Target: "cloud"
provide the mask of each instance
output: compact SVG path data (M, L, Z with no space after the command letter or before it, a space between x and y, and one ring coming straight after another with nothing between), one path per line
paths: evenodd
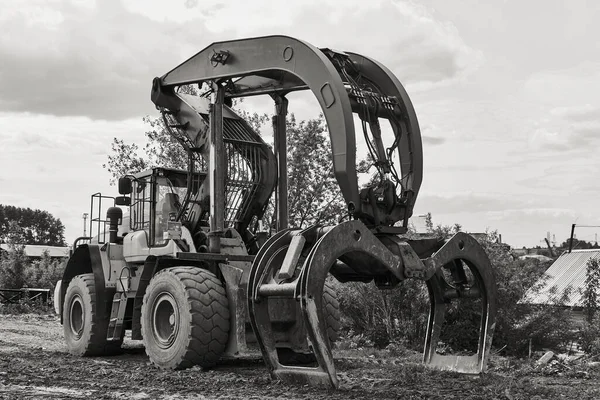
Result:
M526 208L522 209L508 209L497 211L493 211L487 212L487 217L491 220L509 219L523 221L523 223L528 220L534 220L536 221L540 219L547 221L551 219L562 218L566 218L572 221L578 214L574 210L565 208Z
M553 108L560 107L565 107L565 104L573 103L575 101L580 104L597 104L600 90L600 61L597 62L587 61L569 68L557 70L544 70L534 73L524 82L523 91L527 98L541 104L550 104ZM572 114L573 108L567 106L566 111ZM575 107L582 107L576 104Z
M119 1L102 0L94 7L81 7L65 1L44 2L36 1L13 5L3 4L7 9L0 14L0 58L2 65L0 72L0 110L68 116L87 116L94 119L119 120L152 112L153 108L149 99L152 78L166 72L191 54L185 46L200 36L204 45L212 41L214 36L200 24L164 22L160 23L126 10ZM32 20L31 15L40 17Z
M419 196L418 203L418 209L427 212L433 212L437 211L441 213L447 214L467 212L475 213L484 212L501 211L510 208L518 209L532 206L527 201L504 195L466 193L441 195L424 193Z
M530 138L530 147L537 149L555 151L562 151L579 150L588 151L600 145L600 108L585 106L580 107L564 107L552 109L549 117L543 118L537 125Z
M535 123L533 133L530 137L530 147L537 150L562 151L589 151L600 146L600 108L598 104L598 93L600 93L600 62L585 62L572 67L560 70L546 71L541 71L530 76L523 86L524 100L529 101L535 100L546 111L543 117Z
M588 152L600 146L600 108L598 104L600 89L600 62L587 61L572 67L558 70L540 71L531 75L525 82L523 88L524 102L535 101L544 114L534 125L530 139L530 148L536 150L546 150L550 152L565 151L578 151Z
M130 141L142 142L144 138L144 131L145 127L141 119L133 119L121 121L93 121L87 117L61 117L41 115L35 115L28 113L0 113L0 125L2 129L0 133L0 145L6 158L15 153L28 153L39 152L50 156L55 150L82 151L97 154L100 148L105 150L100 153L106 155L113 137L118 137ZM35 160L48 162L57 161L50 158L46 160L42 159Z
M561 107L557 107L551 110L552 114L573 122L600 121L600 106L596 106L589 104L579 106Z
M376 59L391 69L411 91L425 89L460 78L478 68L482 62L482 54L469 46L464 42L455 26L448 22L436 19L433 11L412 1L384 1L364 2L354 0L346 3L342 11L337 3L315 2L300 9L295 20L304 21L305 25L292 24L282 28L290 33L303 33L302 37L320 47L331 47L341 50L357 52ZM356 35L348 35L348 27L353 27ZM381 29L384 25L387 29Z
M83 212L89 212L91 194L98 192L115 196L116 188L108 186L109 174L101 166L106 162L113 136L122 138L127 142L135 141L144 142L144 125L141 119L118 121L94 121L86 117L61 117L20 113L0 113L0 179L4 189L0 194L0 204L9 204L22 207L42 208L48 211L65 223L67 239L71 241L81 234L82 221L81 216Z
M568 237L571 224L578 220L591 222L597 219L574 208L548 207L535 207L537 208L515 209L509 209L505 210L488 212L478 217L482 220L487 222L486 224L502 233L504 242L514 245L519 246L525 245L530 246L543 245L542 239L549 233L555 234L558 241L562 241L564 238Z
M182 2L176 7L184 21L176 21L169 9L154 2L134 2L125 6L118 0L106 0L76 5L82 2L34 0L23 4L5 3L0 14L0 58L2 65L0 72L0 110L68 116L87 116L93 119L118 120L146 114L153 110L149 95L152 78L166 72L205 46L217 40L276 33L286 33L309 41L318 46L337 48L354 51L376 58L392 69L406 84L417 89L456 79L479 63L479 54L464 43L455 27L447 22L436 20L431 11L413 2L384 0L367 3L351 0L341 9L337 3L311 1L294 3L262 1L255 2L202 2L202 7L194 7L194 1ZM348 26L356 30L357 35L349 35ZM382 30L381 25L391 29Z
M592 223L598 220L597 215L594 210L578 210L575 205L571 208L565 207L559 201L557 206L552 205L550 199L545 202L529 196L516 196L506 193L501 194L481 193L458 193L441 195L427 193L419 196L414 215L418 215L431 212L434 224L451 225L460 223L466 232L484 232L488 230L497 230L502 234L504 243L520 246L524 245L535 246L541 238L545 237L547 232L555 233L559 239L567 234L571 223L577 220Z
M541 150L562 151L570 149L571 145L566 135L562 131L554 130L549 130L546 128L539 127L534 131L529 140L530 146L535 149Z
M184 2L186 8L193 8L197 6L198 6L198 0L186 0L185 3Z
M422 138L423 143L431 145L439 145L443 144L446 140L446 138L438 137L423 135Z
M528 192L540 199L540 204L547 205L551 203L555 205L569 204L578 209L597 209L594 199L600 197L600 188L597 184L597 172L600 168L600 161L595 157L569 157L566 162L561 159L555 153L554 158L540 161L535 165L529 165L528 170L538 170L535 174L525 178L521 176L515 176L515 183Z

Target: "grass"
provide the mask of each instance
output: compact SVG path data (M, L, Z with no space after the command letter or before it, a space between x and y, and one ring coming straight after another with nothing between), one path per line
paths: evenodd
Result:
M34 300L32 301L28 300L22 299L15 303L0 303L0 315L11 315L34 314L43 315L47 314L54 313L54 309L52 304L48 303L47 304L39 300Z

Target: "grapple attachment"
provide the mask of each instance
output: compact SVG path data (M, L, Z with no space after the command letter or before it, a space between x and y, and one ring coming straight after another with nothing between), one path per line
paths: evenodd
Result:
M454 370L465 373L478 374L485 370L493 333L495 317L495 284L489 260L480 244L468 234L458 233L444 244L432 240L409 241L397 236L385 236L383 240L374 234L360 221L349 221L333 227L312 227L302 230L284 230L273 236L261 249L257 255L251 270L248 289L250 319L266 363L273 377L284 381L321 386L339 387L330 343L327 336L322 300L323 288L329 272L340 281L373 281L382 286L392 286L405 279L418 279L426 281L430 296L431 308L425 345L424 362L438 368ZM305 324L308 342L317 362L315 367L290 366L280 363L272 336L268 305L271 298L292 298L300 302L301 316ZM482 304L479 342L477 353L471 356L449 356L437 354L436 351L448 303L458 297L480 299ZM448 281L448 273L454 278Z
M490 262L482 246L470 235L463 233L458 233L447 242L429 258L423 261L436 272L427 282L430 298L431 309L428 324L424 353L424 362L440 369L447 369L469 374L476 374L485 372L490 351L495 324L497 287ZM481 317L477 353L472 355L443 355L436 353L447 308L452 299L481 299ZM452 279L446 278L446 271L450 273Z
M151 97L156 106L174 117L189 151L200 153L209 160L207 184L197 190L198 197L190 202L196 221L207 208L202 205L210 200L209 252L218 253L227 213L235 207L237 228L254 257L248 284L249 317L265 360L274 378L313 384L339 386L326 329L322 302L325 280L329 273L340 281L375 282L379 287L392 288L406 278L426 281L430 296L431 308L423 361L434 366L472 373L484 372L494 329L496 287L489 261L481 245L469 236L460 232L447 241L404 238L422 181L423 166L421 136L416 113L405 89L390 70L375 60L359 54L315 47L300 40L284 36L268 36L213 43L153 82ZM333 171L346 204L349 221L332 227L310 227L306 229L288 229L287 154L286 118L289 92L312 91L326 119L332 152ZM443 357L436 352L448 306L459 298L481 302L481 323L477 354L470 356ZM269 306L283 299L298 301L300 318L306 330L306 342L318 362L315 368L284 365L279 358ZM227 106L236 98L269 94L276 105L273 122L275 160L256 135L236 137L227 133ZM361 121L362 132L378 178L362 189L358 183L354 119L357 115ZM276 180L277 186L275 225L278 232L259 249L250 222L261 218ZM191 84L211 88L203 94L205 104L211 99L205 114L178 89ZM224 171L238 171L240 163L226 166L225 159L232 156L231 148L241 157L243 169L241 179L257 190L233 190L235 180ZM253 150L263 149L258 159L245 147L250 137ZM224 203L230 199L239 206L226 208Z

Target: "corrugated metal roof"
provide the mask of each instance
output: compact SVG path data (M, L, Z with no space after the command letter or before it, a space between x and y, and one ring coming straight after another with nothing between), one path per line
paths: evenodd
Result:
M582 307L583 303L582 294L584 287L586 276L587 262L591 259L600 259L600 249L589 249L587 250L573 250L571 253L565 252L552 264L546 272L544 278L542 278L530 289L526 293L520 301L520 303L533 304L556 304L562 297L567 289L570 288L569 298L563 305ZM533 288L541 288L538 290Z
M70 248L68 247L45 246L41 245L25 245L24 248L25 255L29 257L41 257L44 251L47 251L50 257L69 257ZM8 244L0 244L0 248L6 251L8 251L10 248Z

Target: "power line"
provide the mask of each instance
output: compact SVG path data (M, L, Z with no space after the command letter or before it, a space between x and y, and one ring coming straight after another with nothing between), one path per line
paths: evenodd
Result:
M569 243L569 252L570 254L573 248L573 243L575 227L590 228L600 228L600 225L578 225L574 223L573 222L571 229L571 233Z

